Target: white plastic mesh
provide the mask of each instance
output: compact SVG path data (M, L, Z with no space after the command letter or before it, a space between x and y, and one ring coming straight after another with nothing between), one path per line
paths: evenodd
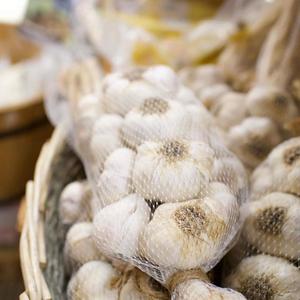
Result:
M136 266L167 287L175 273L198 269L205 273L213 268L228 250L240 227L241 221L239 206L247 199L247 185L246 176L242 165L224 146L214 126L212 118L206 110L197 100L191 91L182 85L173 71L167 67L155 66L147 69L138 68L109 75L103 80L100 95L93 95L90 87L86 88L81 71L68 80L68 89L73 115L75 147L84 163L94 195L90 201L93 219L93 239L98 250L110 259L120 259ZM95 99L89 105L87 99Z

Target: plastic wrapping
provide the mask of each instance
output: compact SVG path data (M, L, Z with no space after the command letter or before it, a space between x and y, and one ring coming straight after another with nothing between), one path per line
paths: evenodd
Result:
M91 204L93 217L93 236L97 249L110 259L121 259L139 268L161 283L172 292L178 283L190 279L202 279L202 275L212 269L229 249L240 227L241 221L239 207L247 199L247 185L246 176L242 165L223 145L209 113L200 105L192 92L181 84L175 73L170 68L163 66L155 66L148 68L137 68L110 74L103 79L100 91L88 79L89 74L79 65L70 72L66 84L67 97L70 101L75 149L82 160L94 193ZM191 278L189 272L194 269L198 270Z

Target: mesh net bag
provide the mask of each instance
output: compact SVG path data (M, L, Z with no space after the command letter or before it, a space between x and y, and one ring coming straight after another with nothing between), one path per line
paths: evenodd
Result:
M73 67L64 78L64 89L70 104L72 129L71 142L84 164L89 183L93 192L89 202L87 232L99 253L111 261L122 261L138 268L168 289L173 299L186 299L179 296L183 293L187 299L197 299L201 290L214 291L218 294L229 293L235 293L239 299L244 299L241 295L230 290L223 290L212 285L206 275L220 260L230 248L241 225L240 205L247 199L247 180L242 164L225 146L211 116L189 89L182 85L176 75L170 68L163 66L155 66L148 68L135 68L110 74L102 80L99 88L99 77L95 78L88 65L84 63ZM84 264L86 256L95 254L82 251Z
M223 285L239 291L245 295L247 299L299 299L300 280L299 259L300 252L299 225L300 212L299 191L300 170L299 159L300 137L290 139L274 148L265 161L255 169L251 177L251 191L250 195L251 201L244 205L242 212L245 222L238 242L228 255L226 260L227 264Z

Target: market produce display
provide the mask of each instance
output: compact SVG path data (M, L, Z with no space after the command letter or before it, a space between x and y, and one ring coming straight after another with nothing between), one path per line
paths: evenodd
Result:
M38 215L31 213L38 225L44 227L44 239L47 262L43 264L42 294L45 282L58 299L165 300L222 300L299 300L300 286L300 184L300 123L299 88L300 2L296 0L250 1L229 0L224 3L213 18L193 24L187 16L175 9L173 19L162 7L151 22L133 17L131 12L145 14L144 5L133 3L130 11L121 3L82 1L73 4L72 17L75 21L76 43L84 46L64 64L46 94L46 110L57 132L42 155L51 158L46 164L49 173L38 172L46 179L36 178L32 194L36 206L38 194L42 197ZM68 162L80 176L65 174L63 162ZM45 191L37 185L49 183ZM34 252L44 248L38 245Z

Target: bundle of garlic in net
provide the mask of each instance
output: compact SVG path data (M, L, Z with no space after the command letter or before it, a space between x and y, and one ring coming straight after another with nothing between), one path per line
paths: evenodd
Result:
M299 162L300 152L300 137L288 140L274 148L265 161L256 168L251 177L251 200L241 209L245 220L238 243L234 247L228 255L227 264L223 285L237 290L244 294L247 299L299 299L300 287L300 272L299 268L300 254L300 239L299 235L300 229L300 190L299 186L300 178L300 166Z
M249 171L253 170L259 163L263 161L271 150L278 144L292 135L296 135L299 131L299 113L297 95L298 58L299 42L299 2L292 0L286 1L277 1L265 13L264 17L249 27L245 44L252 43L255 48L254 54L257 61L256 70L254 76L255 80L246 88L246 92L238 92L228 82L228 74L221 67L223 62L230 62L226 57L239 43L231 43L221 56L219 64L200 67L194 71L182 71L182 77L185 82L190 82L193 90L199 88L198 96L202 103L210 110L216 121L217 125L227 133L225 138L227 147L239 157ZM249 57L248 48L246 52L240 52L238 56L232 57L231 66L239 65L240 58L246 62ZM237 71L236 75L242 79L242 72ZM268 33L266 40L262 43L264 36ZM249 92L247 90L252 86Z
M72 125L71 142L83 162L92 192L86 192L83 183L63 192L60 211L65 224L69 226L75 222L81 222L72 226L68 234L65 248L69 270L74 270L73 260L84 267L92 259L125 262L140 269L164 286L174 299L201 299L214 294L225 299L245 299L242 295L231 290L219 288L211 283L207 275L229 250L241 226L240 206L247 200L247 183L245 171L241 163L224 145L212 117L190 90L183 85L173 71L165 66L155 66L147 68L135 68L110 74L103 79L93 77L94 73L88 64L79 63L68 72L64 79L64 91L69 100ZM72 200L72 189L79 189L83 199L87 193L89 200L83 206L78 198ZM72 244L92 244L88 251L72 250ZM86 271L77 271L83 276L95 267L91 263ZM87 239L84 243L76 242L77 237ZM75 286L78 279L71 279Z

